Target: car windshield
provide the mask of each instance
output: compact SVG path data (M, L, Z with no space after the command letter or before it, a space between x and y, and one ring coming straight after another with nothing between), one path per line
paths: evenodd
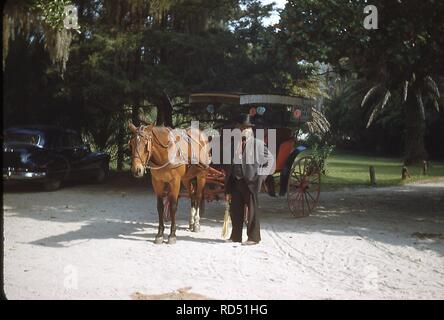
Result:
M35 145L40 146L41 144L41 137L39 134L31 133L19 133L15 132L13 133L6 133L5 136L5 142L8 143L21 143Z

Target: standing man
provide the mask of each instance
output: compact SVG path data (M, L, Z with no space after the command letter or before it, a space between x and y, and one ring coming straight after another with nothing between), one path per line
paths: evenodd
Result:
M229 241L234 242L242 242L242 237L244 218L247 220L247 232L248 240L243 244L250 245L258 244L261 240L260 233L260 225L258 215L258 193L265 178L274 171L274 159L272 155L265 146L263 141L254 138L253 129L254 125L250 121L250 115L241 115L237 122L238 133L241 132L241 138L235 139L236 144L231 144L231 151L232 159L231 164L226 166L225 186L225 190L227 201L230 201L230 215L232 223L232 232Z

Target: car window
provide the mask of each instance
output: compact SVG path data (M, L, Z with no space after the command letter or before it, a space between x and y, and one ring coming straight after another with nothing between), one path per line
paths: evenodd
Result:
M42 137L38 134L20 133L7 133L5 136L5 142L8 143L21 143L35 145L41 145L42 141Z

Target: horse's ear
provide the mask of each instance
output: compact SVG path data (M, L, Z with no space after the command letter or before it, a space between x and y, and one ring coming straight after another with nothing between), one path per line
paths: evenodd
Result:
M128 125L129 128L132 133L136 133L137 131L137 127L131 122L129 122Z

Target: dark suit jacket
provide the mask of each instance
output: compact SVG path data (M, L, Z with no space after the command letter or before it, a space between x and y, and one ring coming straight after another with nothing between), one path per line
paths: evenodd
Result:
M246 163L246 153L247 147L242 154L243 159L241 164L243 176L251 192L255 195L260 191L262 183L269 174L264 174L271 170L271 173L274 173L274 169L275 163L273 155L265 148L263 141L256 139L255 142L257 148L253 149L257 152L253 163L249 164ZM225 194L231 194L233 189L235 176L234 175L233 164L225 166ZM232 159L234 156L234 148L232 144L231 148L232 150Z

